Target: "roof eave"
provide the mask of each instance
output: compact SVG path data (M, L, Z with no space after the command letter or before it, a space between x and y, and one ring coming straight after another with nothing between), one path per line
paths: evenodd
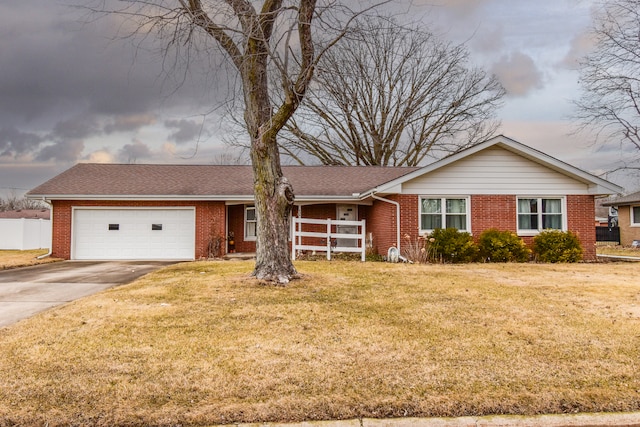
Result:
M209 195L97 195L75 194L27 194L26 197L30 199L63 200L70 200L113 201L176 201L216 201L239 200L245 200L254 196L238 195L231 196Z
M77 201L81 200L100 201L211 201L234 202L246 202L255 200L253 195L93 195L71 194L27 194L26 197L30 199L63 200L70 200ZM325 195L304 195L296 196L295 203L301 203L320 202L327 203L331 202L348 203L356 203L361 201L360 193L354 193L353 195L347 196Z

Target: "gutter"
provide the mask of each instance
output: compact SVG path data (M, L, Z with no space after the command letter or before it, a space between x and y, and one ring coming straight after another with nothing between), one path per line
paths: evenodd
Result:
M47 201L45 197L42 197L42 201L50 205L50 216L51 230L51 234L53 234L53 217L54 213L53 204L49 201ZM49 250L46 254L36 257L38 260L51 256L53 248L53 235L51 235L51 241Z
M400 246L401 238L400 233L401 235L400 224L400 203L395 201L390 200L376 195L375 191L371 191L370 195L373 199L392 204L396 206L396 219L397 227L396 234L397 232L396 242L398 253L399 255L401 250Z

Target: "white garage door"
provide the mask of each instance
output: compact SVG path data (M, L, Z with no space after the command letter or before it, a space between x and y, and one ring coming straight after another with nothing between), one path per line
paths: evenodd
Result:
M194 259L195 251L195 212L194 208L168 209L90 209L76 208L73 214L73 259L84 260L92 259L97 260L109 259L126 260Z

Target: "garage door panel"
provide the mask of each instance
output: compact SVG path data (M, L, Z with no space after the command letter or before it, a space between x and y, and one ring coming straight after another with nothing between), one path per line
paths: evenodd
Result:
M74 259L193 259L195 252L195 212L193 208L183 209L75 209L73 220ZM116 229L110 229L109 224L117 225Z

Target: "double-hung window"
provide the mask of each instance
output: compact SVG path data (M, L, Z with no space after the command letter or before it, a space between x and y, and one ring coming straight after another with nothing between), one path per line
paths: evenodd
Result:
M640 206L630 206L630 210L631 224L632 227L640 227Z
M420 232L428 232L440 228L455 228L461 231L469 231L469 205L468 198L464 197L422 197L420 200Z
M245 240L250 241L256 239L257 233L257 222L256 211L255 206L245 206Z
M523 234L532 233L534 234L540 231L548 229L564 230L566 227L566 215L563 198L528 198L518 198L517 202L518 228L518 232Z

